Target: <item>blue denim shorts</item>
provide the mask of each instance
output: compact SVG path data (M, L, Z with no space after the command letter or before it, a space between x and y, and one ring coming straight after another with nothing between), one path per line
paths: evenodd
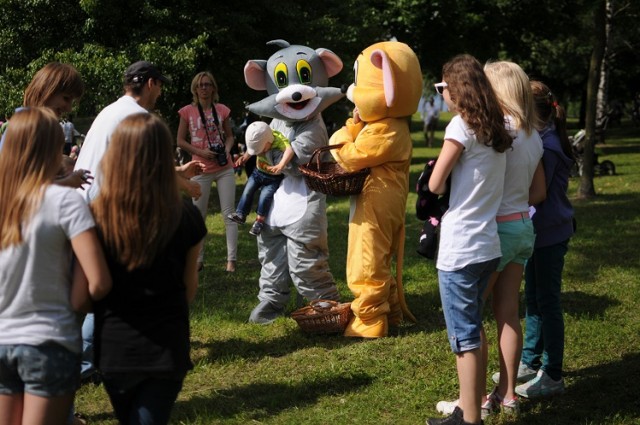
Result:
M79 388L80 380L80 370L81 354L72 352L58 344L50 343L36 346L28 345L0 345L0 394L9 395L26 393L42 397L53 397L72 394Z
M531 256L533 252L535 237L532 221L529 218L497 223L502 255L500 263L497 268L497 271L501 271L511 262L524 265Z
M477 349L482 345L480 337L482 325L483 302L482 297L491 275L496 269L499 262L499 257L485 262L468 265L456 271L446 271L438 270L440 296L446 323L448 336L452 351L456 354Z

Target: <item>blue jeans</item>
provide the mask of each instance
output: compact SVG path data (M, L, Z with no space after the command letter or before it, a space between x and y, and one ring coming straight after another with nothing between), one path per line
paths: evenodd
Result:
M73 394L79 386L79 370L80 354L72 352L57 343L47 343L39 345L0 345L0 394L7 395L22 394L26 393L41 397L55 397Z
M93 356L94 317L94 313L88 313L85 317L82 327L82 336L83 344L81 370L81 378L84 379L92 375L95 371Z
M448 271L438 270L439 290L450 344L453 352L457 354L479 348L481 344L480 336L482 327L482 319L483 303L482 296L488 284L489 279L499 263L500 257L485 262L470 264L456 271Z
M168 374L156 373L152 374L136 373L124 373L120 374L104 374L103 381L108 394L116 416L120 424L153 425L168 424L171 412L183 384L184 374Z
M275 193L284 177L283 175L270 175L260 171L256 167L248 179L243 192L236 209L236 212L246 217L250 212L255 192L260 189L260 193L256 210L257 214L264 217L268 214Z
M531 258L527 261L525 269L525 296L526 300L525 333L522 355L522 362L533 369L542 368L553 380L561 379L564 348L564 325L561 301L562 272L564 265L564 257L568 250L568 239L558 244L541 248L536 248Z

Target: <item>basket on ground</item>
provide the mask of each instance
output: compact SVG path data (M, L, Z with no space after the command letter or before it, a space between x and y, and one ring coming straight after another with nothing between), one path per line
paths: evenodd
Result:
M358 195L362 190L366 179L370 172L369 167L355 172L346 172L337 162L321 162L321 154L332 149L340 148L343 145L331 145L316 149L307 164L299 166L299 170L303 174L308 188L328 195L339 196Z
M352 312L350 307L351 303L340 303L330 300L313 300L310 304L291 313L291 317L297 322L299 326L304 332L318 334L343 333L351 317Z

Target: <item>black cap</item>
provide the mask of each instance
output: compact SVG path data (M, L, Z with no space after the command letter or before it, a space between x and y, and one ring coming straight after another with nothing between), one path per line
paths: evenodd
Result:
M128 83L138 83L143 82L151 78L159 80L165 83L171 83L171 79L165 76L158 70L156 66L149 62L145 61L138 61L129 66L125 72L125 81Z

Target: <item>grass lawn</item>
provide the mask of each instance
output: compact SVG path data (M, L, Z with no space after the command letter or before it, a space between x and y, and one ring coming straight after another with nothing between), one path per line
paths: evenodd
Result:
M249 225L240 228L238 272L231 274L225 272L225 243L217 196L212 194L207 226L206 265L192 310L192 357L195 367L186 380L172 415L172 424L423 424L427 417L436 416L436 401L458 397L454 356L449 349L437 286L435 264L414 253L421 224L415 217L415 181L427 159L437 156L440 147L426 148L419 121L412 124L414 148L411 189L407 205L404 279L407 302L420 323L403 325L396 337L363 341L334 336L310 336L302 333L291 318L281 318L269 327L245 323L257 300L259 268L255 238L248 233ZM577 180L572 179L570 189L579 230L571 242L564 273L563 300L566 333L565 366L566 393L554 399L522 402L522 414L518 421L496 415L484 424L640 424L640 214L640 129L626 122L622 128L611 129L605 145L598 147L602 159L614 161L618 175L595 177L596 198L588 201L575 201ZM345 301L353 298L345 283L348 199L328 198L330 266ZM116 424L103 386L84 385L77 395L77 410L87 416L90 424ZM485 312L485 323L490 342L490 374L497 369L495 323L489 310ZM444 114L435 140L441 140L448 115ZM238 178L238 198L245 179Z

